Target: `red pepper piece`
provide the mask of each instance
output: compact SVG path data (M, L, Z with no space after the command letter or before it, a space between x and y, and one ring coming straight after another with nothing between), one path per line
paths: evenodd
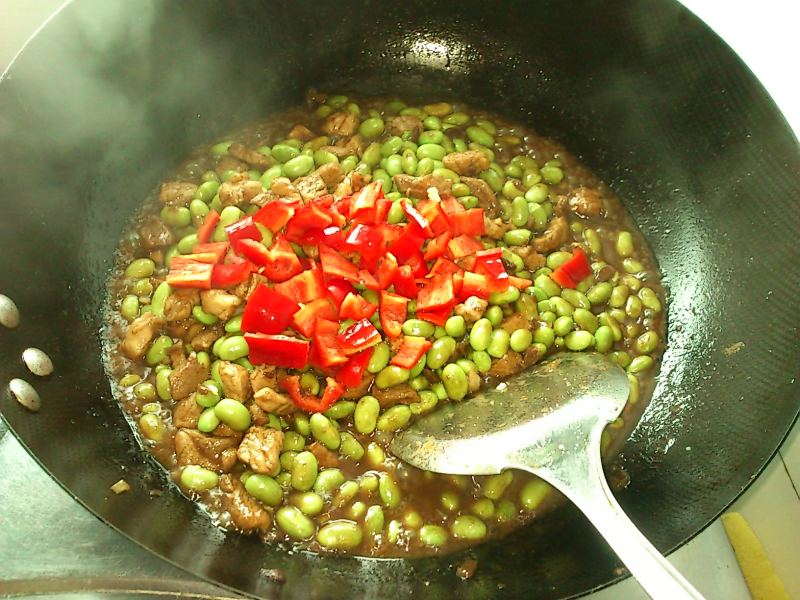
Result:
M441 200L441 206L443 211L447 216L450 220L451 215L461 213L466 211L463 205L455 197L449 196Z
M298 302L307 303L324 296L327 289L323 283L321 270L317 268L310 268L298 274L286 281L275 285L273 288L288 297Z
M324 412L334 404L345 392L345 387L330 377L326 378L326 386L321 397L303 393L300 383L300 377L296 375L292 375L284 378L281 382L281 386L288 394L295 405L303 411L310 413Z
M351 198L349 218L354 222L371 223L375 223L375 212L374 208L378 199L383 197L382 182L376 181L367 185Z
M292 316L298 311L299 307L297 303L263 284L259 284L247 302L245 309L242 316L241 326L242 332L255 332L269 334L278 334L284 331L292 321Z
M331 367L344 364L349 361L337 338L339 326L337 322L324 319L317 319L314 325L313 342L321 365L325 367Z
M218 260L216 252L204 252L202 253L194 252L190 254L180 255L174 256L172 260L178 259L179 261L190 262L195 262L211 264L216 264ZM171 260L170 267L172 264Z
M334 321L338 319L338 313L331 301L327 298L321 298L312 301L299 308L290 318L292 326L294 329L306 337L311 337L314 331L316 320L321 318Z
M379 308L381 325L384 332L388 337L393 339L398 337L402 332L402 326L406 319L408 299L399 295L384 291L380 292L380 301Z
M276 200L267 203L252 217L254 221L261 224L274 233L275 233L285 226L294 213L294 209L299 206L299 202L288 202L284 200Z
M429 261L436 259L442 256L448 248L448 244L452 236L449 231L445 231L429 241L428 241L424 254L424 260Z
M388 246L387 251L393 254L397 260L399 264L406 264L408 260L418 255L422 255L421 249L425 239L410 229L405 229L407 230Z
M374 223L377 224L385 223L388 216L388 213L393 202L385 198L380 198L376 200L374 212Z
M237 242L236 248L237 252L253 263L261 267L267 266L269 264L271 259L269 250L260 242L250 239L242 239Z
M488 299L491 291L489 287L487 279L485 275L475 273L467 271L463 273L463 282L460 294L460 299L465 299L471 296L477 296L484 299Z
M374 347L370 347L356 354L352 355L348 361L339 371L336 376L336 379L339 383L347 388L355 388L361 384L364 372L374 352Z
M373 324L366 317L350 326L337 336L337 339L346 354L353 354L375 345L381 341L380 334Z
M244 336L249 348L249 359L252 364L264 364L288 368L303 368L308 362L309 342L304 340L283 335L274 335L258 333L245 333Z
M253 221L252 217L248 216L240 220L225 228L228 239L232 247L236 250L238 241L246 239L251 239L257 241L261 241L263 236Z
M172 287L191 288L210 289L214 265L207 262L199 262L180 256L174 256L170 263L170 269L166 278L167 283Z
M301 244L306 244L316 239L322 238L323 230L332 224L333 220L328 211L315 202L312 202L295 211L294 215L286 224L286 238L290 241Z
M382 289L378 281L370 272L365 269L361 269L358 274L359 280L366 288L375 291L379 291Z
M442 208L442 203L437 201L429 200L422 200L418 203L416 208L420 213L428 222L434 235L440 235L450 229L449 221L447 216Z
M375 312L378 308L376 304L371 303L355 292L351 292L346 296L341 304L339 315L340 319L352 319L358 321L362 319L369 319Z
M474 208L461 212L453 213L448 216L450 222L453 236L463 235L472 236L479 236L483 235L485 231L484 212L482 208Z
M431 311L446 308L451 309L455 302L455 298L452 277L440 275L435 275L433 278L429 279L427 284L420 290L417 299L417 311Z
M405 336L398 351L391 359L390 364L406 369L410 369L414 368L422 357L431 347L432 343L424 337L409 336Z
M513 276L508 276L508 283L512 286L522 290L526 289L532 286L533 284L531 280L519 277Z
M356 291L352 284L343 280L331 280L327 285L328 295L332 300L338 309L341 309L342 302L349 293L355 293Z
M483 249L483 244L473 237L465 235L461 235L450 240L448 244L448 249L454 260L472 255Z
M502 248L492 248L476 252L473 268L475 273L485 275L489 284L493 291L505 290L509 284L508 280L509 276L502 261Z
M433 233L430 225L428 221L413 205L410 201L406 199L400 200L402 209L406 215L409 226L409 229L419 236L426 238L433 237Z
M206 243L211 237L220 219L220 216L218 212L214 210L210 210L206 215L196 234L198 243Z
M441 257L435 261L428 274L428 278L438 274L443 275L452 275L463 272L463 269L447 258Z
M264 274L272 281L277 282L285 282L303 270L300 261L291 245L285 237L277 233L274 237L272 246L268 251L268 255L264 270Z
M551 278L563 288L575 288L579 282L592 274L591 266L583 250L579 248L574 248L572 258L563 263L552 272Z
M200 254L213 253L216 257L215 263L220 263L224 258L229 248L229 242L222 241L224 242L204 243L197 243L193 249L193 253Z
M398 263L394 255L390 251L378 260L376 270L376 277L378 285L378 289L382 290L387 288L391 285L398 270Z
M237 257L233 257L229 263L214 265L212 276L212 287L217 288L228 288L243 282L248 278L252 270L252 266L250 262L241 259Z
M418 294L418 289L411 266L404 265L399 267L393 280L394 290L399 295L409 298L416 298Z
M371 269L384 251L385 243L378 228L371 226L358 223L354 225L345 236L344 241L347 251L358 252L361 258L360 262L362 266Z
M337 251L322 243L319 247L319 254L322 271L326 278L331 279L343 279L351 281L359 281L359 272L358 267L346 259Z
M417 319L425 320L440 326L444 326L447 320L452 314L452 307L443 307L445 308L427 311L417 311L415 315Z

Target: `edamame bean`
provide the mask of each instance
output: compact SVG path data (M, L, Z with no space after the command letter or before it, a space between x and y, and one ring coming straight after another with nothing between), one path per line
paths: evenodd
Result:
M246 356L249 354L249 348L243 335L234 335L223 340L218 348L217 352L216 352L220 359L228 361L233 361Z
M490 148L494 145L494 139L492 135L483 128L476 126L471 126L466 129L467 137L472 141L485 147Z
M384 506L388 508L397 508L402 500L402 494L396 482L389 473L384 472L379 474L379 487L378 489L381 500Z
M155 399L157 395L156 389L151 383L147 382L140 382L134 386L133 391L136 399L142 401L151 401Z
M294 461L294 459L298 453L294 451L284 451L280 453L280 464L283 470L287 471L291 471Z
M169 377L172 372L168 367L156 373L156 388L158 396L161 400L167 401L172 400L172 397L170 388Z
M410 371L394 365L389 365L379 372L376 376L374 382L378 388L383 389L406 382L410 379Z
M219 319L215 315L205 312L200 305L195 305L192 309L192 314L195 319L202 324L211 326L217 323Z
M380 402L373 396L368 395L363 397L357 402L353 417L355 427L358 432L364 434L371 434L375 429L380 410Z
M424 132L420 134L418 141L420 146L430 144L441 145L444 139L444 135L441 130L433 129Z
M277 523L289 537L298 540L303 540L308 539L313 536L315 528L313 521L306 516L296 506L283 506L275 512L275 519Z
M629 384L629 392L628 403L632 404L636 404L638 401L640 392L638 379L635 374L627 373Z
M641 262L632 258L625 258L623 261L623 268L626 273L631 274L637 274L643 271L644 267Z
M510 344L510 336L508 332L503 329L495 329L491 334L489 343L486 350L489 355L495 358L502 358L508 352Z
M548 495L551 488L544 480L537 478L529 481L524 485L520 492L520 503L525 510L530 512L536 509Z
M289 430L284 432L284 439L282 449L285 451L293 451L298 452L303 450L306 441L304 437L297 432Z
M134 385L142 379L138 374L130 373L123 376L118 382L121 387L130 387Z
M403 141L401 137L397 136L392 136L385 141L380 147L380 152L382 157L386 158L394 154L397 154L401 152Z
M407 426L411 416L411 410L407 405L401 404L397 404L385 410L378 419L377 424L378 431L389 432L395 432Z
M181 206L165 206L160 213L161 220L170 227L177 228L186 227L190 225L192 216L190 211L188 208Z
M429 322L417 319L407 319L402 326L403 333L408 336L423 337L428 338L434 336L435 325Z
M591 332L579 330L581 331L573 331L563 337L565 344L568 349L574 351L581 351L591 347L594 343L594 337Z
M126 321L130 322L136 319L139 315L139 300L138 296L132 294L126 296L122 301L120 305L120 314Z
M156 317L160 318L164 318L164 310L166 299L170 295L172 290L168 283L165 281L160 284L155 290L152 297L150 306L152 314Z
M597 352L604 353L609 352L613 346L614 338L612 329L608 325L603 325L598 327L594 334L595 338L595 348Z
M208 490L217 486L219 479L217 473L196 465L186 465L181 472L180 481L182 486L190 490L197 492Z
M305 413L298 412L294 414L294 423L293 423L295 430L302 436L307 438L310 434L310 427L308 417Z
M568 302L559 296L555 296L551 298L550 297L549 301L553 310L558 316L562 316L566 315L571 316L574 312L574 307Z
M314 169L314 161L313 157L304 154L300 154L286 162L283 166L283 172L288 178L293 179L306 175Z
M352 401L342 400L331 406L328 410L324 412L324 415L330 419L339 420L348 417L354 412L356 404ZM314 380L317 384L317 392L312 392L315 396L319 391L319 384L315 377Z
M650 356L644 355L633 358L627 368L628 372L634 374L642 372L647 370L651 368L655 362Z
M148 258L140 258L132 261L125 270L125 277L130 278L143 278L152 276L155 271L155 262Z
M485 498L474 501L469 510L475 515L483 519L489 519L494 516L495 510L495 506L491 499Z
M510 285L504 292L494 292L489 295L489 303L496 305L512 303L519 299L520 295L519 289Z
M513 473L509 470L507 470L495 475L491 475L486 479L481 488L483 495L490 500L499 500L513 480Z
M540 327L535 330L533 335L535 344L536 343L542 344L548 348L552 346L554 342L555 338L554 330L548 327Z
M220 186L219 181L213 180L205 181L199 185L195 193L195 199L200 200L202 203L207 204L212 200L217 193ZM190 205L190 212L191 210L191 203Z
M484 374L488 372L491 368L492 364L492 360L490 355L485 351L473 351L471 354L471 358L477 369L480 373Z
M627 299L625 305L625 312L630 318L637 319L641 315L643 308L642 303L638 296L629 295Z
M424 158L419 160L415 173L414 172L415 176L420 177L432 173L435 167L433 159L428 158Z
M387 216L387 222L390 224L398 224L404 220L405 216L405 212L400 202L394 202L390 207Z
M557 318L553 324L553 331L555 335L560 336L566 336L572 331L574 324L572 317L568 315L564 315Z
M346 431L340 433L340 444L339 451L341 455L354 461L359 461L364 455L365 451L363 447L353 435Z
M381 135L384 131L385 125L383 121L380 117L374 117L363 120L359 127L359 133L366 138L375 138Z
M503 179L498 173L491 169L479 173L479 178L485 181L496 194L501 191L503 183Z
M613 288L612 284L609 282L600 282L591 287L586 294L587 298L592 305L598 305L607 301L611 296Z
M457 401L463 399L469 391L469 383L467 375L461 367L453 363L449 363L442 369L441 379L448 396L452 400Z
M385 518L384 512L382 507L378 505L373 505L368 508L364 519L364 525L367 533L374 535L382 532L383 528L384 528Z
M635 342L635 349L641 354L648 354L654 351L658 345L659 337L655 331L646 331L637 338Z
M420 161L424 159L430 159L434 161L441 161L446 154L445 150L439 143L426 143L419 146L416 152L416 156Z
M291 467L291 484L293 488L299 491L307 491L311 490L318 476L318 464L315 455L309 451L303 451L294 456Z
M212 408L205 408L198 418L197 429L202 432L207 433L213 432L220 424L221 422Z
M386 162L384 166L389 176L397 175L403 173L402 158L398 155L394 154L385 159Z
M593 334L595 333L598 327L598 319L592 312L583 308L576 308L572 316L573 319L578 326L582 329L588 331Z
M153 341L145 356L147 363L152 366L162 363L166 358L166 352L173 344L172 340L169 336L161 335Z
M444 327L447 334L448 335L454 338L458 338L463 337L466 333L466 323L465 318L459 315L448 317Z
M484 538L487 533L487 529L485 523L478 517L471 515L460 515L455 519L451 525L451 531L454 537L458 539L477 540Z
M419 537L421 542L426 546L437 547L444 545L447 541L449 535L446 529L437 525L428 524L421 527L419 531Z
M222 398L214 407L214 412L218 418L232 429L236 431L244 431L251 425L251 416L247 408L239 401L229 398Z
M445 336L434 341L431 347L426 354L426 362L429 369L438 369L444 366L450 358L455 350L456 346L455 340L451 337Z
M633 241L631 233L626 231L622 231L618 234L615 247L618 255L623 258L630 257L633 253Z
M549 190L546 184L542 183L537 183L528 189L524 196L526 201L538 204L540 204L548 199Z
M542 274L536 276L534 279L534 286L544 292L548 298L559 296L561 292L561 288L548 275ZM540 308L540 313L544 310Z
M342 485L345 481L345 477L341 470L337 468L328 468L320 471L313 486L314 491L318 494L324 494L332 491Z
M328 522L321 527L317 533L316 538L319 543L326 548L343 550L355 548L360 544L363 538L363 534L358 524L353 521L342 519L337 519Z
M563 172L560 168L553 166L549 166L545 165L540 169L540 173L544 181L549 184L554 185L558 184L562 181L564 176Z
M613 288L608 301L609 306L616 308L620 308L624 306L627 299L629 295L629 290L627 286L623 285L618 285Z
M309 422L312 436L330 450L337 450L340 444L340 440L338 432L333 422L321 413L315 413L310 416Z
M244 483L246 491L252 496L268 506L276 506L281 503L283 495L283 491L280 485L272 477L262 474L251 474Z
M654 290L648 287L643 287L639 290L638 294L641 301L644 306L656 313L661 312L662 308L661 303Z
M500 500L497 504L495 511L495 520L499 523L505 523L510 521L516 517L517 510L513 502L509 500Z
M499 305L493 305L488 308L484 314L485 318L489 320L493 327L499 326L502 321L504 317L503 310Z
M346 481L339 489L331 502L332 508L340 508L352 500L359 491L359 484L355 481Z
M483 351L487 350L489 343L492 330L492 324L488 319L484 317L475 322L471 328L469 336L470 346L477 351Z
M312 517L320 514L324 507L324 500L319 494L312 492L303 492L301 493L293 494L290 499L290 502L300 510L305 515Z
M561 297L569 302L574 307L587 309L591 308L591 303L585 295L576 289L564 289L561 293Z
M300 151L296 148L288 144L282 143L278 143L271 147L271 157L281 163L286 163L300 155Z
M199 385L194 397L198 405L206 408L215 406L220 401L221 395L221 390L219 384L213 380L208 380Z
M513 229L504 233L503 237L503 241L510 246L523 246L529 243L531 235L531 231L528 229Z
M145 413L140 417L139 422L140 429L144 437L155 442L161 441L166 433L166 428L161 418L157 414L151 413Z
M533 334L527 329L520 328L513 331L510 336L509 340L510 348L514 351L520 353L525 351L529 348L533 341Z

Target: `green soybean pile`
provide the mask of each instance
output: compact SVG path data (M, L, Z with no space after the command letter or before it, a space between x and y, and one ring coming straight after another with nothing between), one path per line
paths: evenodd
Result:
M411 105L400 99L311 92L303 105L253 123L194 151L143 205L119 243L117 268L109 283L108 365L116 394L143 446L163 465L171 480L224 528L258 536L266 542L288 541L306 549L374 556L405 556L444 553L508 533L556 506L560 498L543 480L515 470L484 477L450 476L421 471L399 461L387 449L393 435L446 402L470 402L470 396L558 352L599 352L608 355L627 372L631 393L622 415L603 433L603 453L611 460L635 424L652 393L664 344L665 297L655 259L616 195L559 144L518 123L453 100ZM229 232L270 201L287 198L301 204L318 197L348 198L375 181L389 202L384 221L391 227L409 225L410 209L425 201L456 202L466 210L484 210L479 247L496 252L503 273L524 284L459 299L449 314L436 318L416 309L418 298L410 298L396 338L381 337L362 366L361 380L320 412L305 412L281 383L296 375L299 394L321 404L334 373L310 363L290 368L252 363L242 316L255 286L267 280L255 270L235 284L222 283L242 264L233 260L214 273L210 289L171 286L166 277L175 258L193 257L229 240ZM410 368L395 365L402 340L416 340L427 348ZM291 250L304 266L319 259L318 244L291 242ZM357 281L352 291L364 306L381 304L380 293ZM276 230L257 224L265 250L276 248ZM366 318L379 332L385 333L379 309ZM452 258L461 269L472 270L474 255ZM339 333L356 321L343 319ZM220 218L205 231L213 212Z

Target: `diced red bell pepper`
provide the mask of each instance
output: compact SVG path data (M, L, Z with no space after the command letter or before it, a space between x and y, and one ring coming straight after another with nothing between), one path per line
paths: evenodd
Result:
M243 256L256 265L262 267L267 266L270 262L271 259L269 250L260 242L252 239L242 239L237 242L236 251Z
M470 236L479 236L483 235L485 231L484 212L482 208L474 208L461 212L453 213L448 216L450 223L453 236L465 235Z
M331 367L345 364L349 360L337 338L339 324L335 321L324 319L317 319L314 325L313 342L321 365L325 367Z
M243 282L248 278L252 270L252 265L249 261L243 260L237 257L232 257L229 263L220 264L214 265L212 276L212 287L217 288L228 288Z
M244 336L249 348L249 360L253 365L264 364L288 368L302 368L308 363L309 347L309 342L304 340L283 335L274 335L258 333L245 333Z
M433 233L430 225L428 221L413 205L410 201L406 199L400 200L402 208L407 218L409 229L419 236L426 238L433 237Z
M378 283L379 289L386 289L392 284L398 269L398 263L394 255L390 251L378 260L376 271L376 278Z
M422 250L419 247L409 258L404 261L404 264L410 266L415 277L419 278L427 275L428 273L427 262L426 264Z
M191 288L210 289L212 276L214 265L206 262L198 262L187 258L183 256L174 256L170 263L170 269L166 277L167 283L173 287Z
M272 245L269 249L264 270L264 274L273 282L285 282L303 271L302 266L290 243L285 237L280 234L275 234Z
M513 276L509 276L507 281L510 285L519 289L524 290L532 286L533 284L531 280L520 277Z
M292 401L299 409L308 413L312 413L323 412L329 409L345 392L345 387L330 377L326 378L326 386L321 397L303 393L300 383L300 376L296 375L292 375L284 378L281 382L281 386L288 394Z
M373 324L366 317L350 326L337 336L337 339L346 354L353 354L361 351L373 346L381 341L380 334Z
M409 300L406 298L383 290L380 294L380 302L379 306L380 320L381 325L384 332L388 337L393 339L398 337L402 332L402 326L406 319L407 313L407 307Z
M316 320L321 318L333 321L338 320L338 312L329 298L319 298L308 303L296 310L296 311L290 319L293 328L306 337L311 337L314 331Z
M415 315L416 318L433 323L440 326L444 326L447 320L452 315L452 307L442 307L444 308L427 311L417 311Z
M406 369L410 369L414 368L422 357L431 347L432 343L424 337L408 336L404 336L400 347L396 354L391 359L390 364Z
M563 263L552 272L551 278L563 288L575 288L579 282L592 274L591 266L583 250L579 248L574 248L572 258Z
M463 269L447 258L441 257L435 261L428 274L428 278L438 274L441 275L452 275L457 273L461 273Z
M424 241L423 237L407 228L406 231L388 246L387 251L393 254L397 260L399 264L407 264L409 260L417 256L422 256L422 248Z
M316 268L310 268L298 274L286 281L275 285L273 288L288 297L298 302L307 303L324 296L326 291L322 278L322 273L320 269Z
M354 388L359 386L362 382L363 375L374 352L374 347L371 347L356 354L352 355L348 361L339 371L336 376L336 380L341 384L347 388Z
M385 198L380 198L376 200L374 211L374 224L380 224L386 222L388 215L390 209L393 202Z
M267 203L252 217L254 221L261 224L274 233L275 233L285 226L294 213L295 208L292 203L281 200L275 200Z
M278 334L284 331L292 321L292 316L300 309L296 302L261 283L255 290L247 302L242 317L241 326L242 332L255 332L267 334Z
M354 292L347 294L340 306L339 317L342 319L352 319L358 321L365 318L368 319L374 314L378 306L368 301L362 296Z
M382 182L376 181L367 185L351 198L349 217L352 221L366 223L375 223L375 213L374 208L378 199L383 197Z
M331 280L327 285L328 295L332 300L338 309L341 309L342 303L347 295L356 291L352 284L344 280Z
M332 224L333 220L328 211L315 202L312 202L296 210L294 215L286 224L286 238L290 241L300 244L306 244L316 239L322 238L323 230Z
M407 265L399 267L393 280L394 290L399 295L409 298L416 298L418 294L418 290L414 275L411 267Z
M442 211L447 215L448 219L450 219L451 215L461 213L466 211L463 205L455 197L449 196L441 200Z
M225 231L228 237L228 240L233 248L237 251L237 245L240 240L249 239L257 241L261 241L263 236L251 217L248 216L226 227Z
M361 265L367 268L372 268L378 259L383 253L385 245L381 232L375 227L358 223L354 225L345 236L344 241L348 250L359 253L361 258Z
M476 238L465 235L461 235L450 240L448 244L448 248L449 252L454 259L457 259L472 255L483 249L483 245Z
M212 264L216 264L217 260L217 254L213 252L204 252L202 253L194 252L190 254L180 255L173 256L173 260L177 259L181 261L190 262L195 262Z
M429 261L436 259L442 256L448 248L448 244L452 237L451 233L449 231L445 231L429 241L428 241L424 254L424 260Z
M323 274L328 279L342 279L352 281L359 281L359 272L358 267L346 259L337 251L322 243L319 247L319 256Z
M416 208L420 213L428 222L434 235L440 235L450 229L449 220L442 207L443 203L427 199L419 202Z
M197 243L193 249L193 253L198 254L202 254L213 253L216 257L215 263L220 263L226 255L229 247L229 242L223 241L224 242L202 243Z
M430 311L445 308L452 308L455 302L452 277L441 275L435 275L433 278L429 279L427 284L420 290L417 299L417 311Z
M460 299L465 299L471 296L477 296L487 300L491 292L486 276L472 272L467 271L463 273L463 279L462 288L460 294Z
M508 280L509 276L502 261L502 248L492 248L476 252L473 268L475 272L486 276L489 285L493 291L498 291L506 289L509 284Z
M389 246L401 237L406 232L406 226L397 224L394 225L386 223L377 226L386 245Z
M206 215L202 223L197 232L197 241L202 244L208 242L212 235L220 219L220 214L214 210L210 210Z

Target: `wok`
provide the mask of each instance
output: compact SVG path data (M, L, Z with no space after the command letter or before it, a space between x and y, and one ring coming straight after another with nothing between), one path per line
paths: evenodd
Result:
M17 358L27 345L46 349L57 366L52 377L34 382L44 401L40 414L29 414L5 393L0 396L3 417L36 459L87 508L143 546L194 573L253 594L281 598L388 597L517 597L557 598L583 593L619 577L618 563L587 524L567 507L502 540L489 541L467 552L417 560L374 560L296 553L216 529L195 506L166 484L161 470L137 446L110 390L100 358L105 286L122 226L146 195L195 144L215 139L233 126L298 102L309 87L436 99L461 98L528 123L564 142L620 194L656 253L669 291L668 345L654 399L627 444L622 459L632 482L618 497L627 512L659 549L667 553L700 531L746 488L773 454L799 412L800 353L796 325L800 307L800 157L796 140L767 94L732 51L683 7L666 1L456 3L272 2L191 2L101 0L72 2L44 27L13 64L0 86L1 291L15 299L22 312L22 326L2 332L2 381L30 376ZM478 572L469 583L458 582L453 567L467 555L478 558ZM115 497L108 487L124 477L132 491ZM284 569L286 583L277 582L270 569Z

